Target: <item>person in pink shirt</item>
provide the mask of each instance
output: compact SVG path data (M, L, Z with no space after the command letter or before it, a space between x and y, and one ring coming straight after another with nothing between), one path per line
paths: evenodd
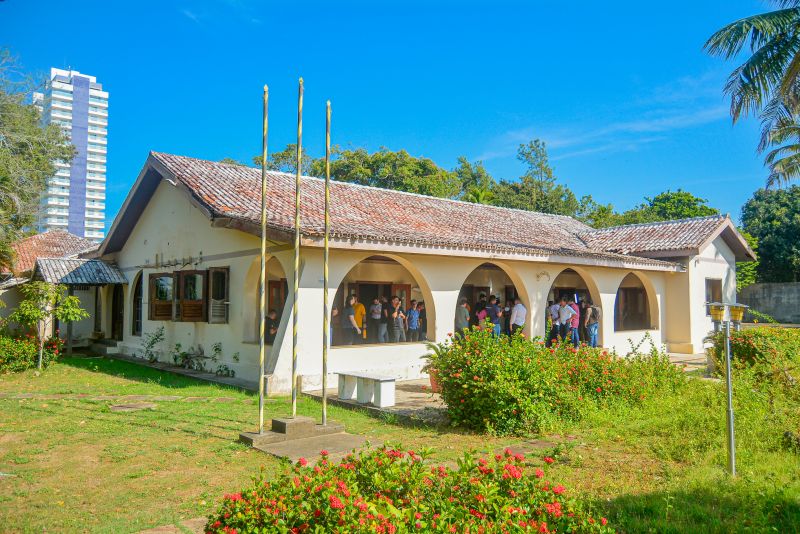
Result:
M568 304L576 313L571 317L570 321L570 333L571 339L575 348L579 346L580 342L579 335L580 315L580 311L579 307L574 300L570 299Z

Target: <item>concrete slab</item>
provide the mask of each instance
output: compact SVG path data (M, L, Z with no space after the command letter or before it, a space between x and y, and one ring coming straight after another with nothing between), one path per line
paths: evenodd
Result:
M343 433L337 433L328 435L299 439L254 447L268 454L295 462L302 457L313 463L320 458L320 451L327 450L329 458L333 461L341 459L349 453L364 446L366 440L366 436Z
M114 412L128 412L137 411L156 408L156 404L149 402L140 402L136 403L132 403L112 405L108 408Z
M417 380L397 381L395 385L395 397L394 406L380 408L371 404L362 404L353 399L339 399L337 389L328 389L328 399L331 404L347 408L365 411L376 417L395 417L399 420L411 424L422 423L434 426L441 426L449 423L446 413L446 407L438 394L432 393L428 379ZM323 394L321 390L303 392L303 395L320 400Z

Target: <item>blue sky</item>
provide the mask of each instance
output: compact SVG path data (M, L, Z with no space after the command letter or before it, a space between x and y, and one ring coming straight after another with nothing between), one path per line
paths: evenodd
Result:
M324 149L324 101L329 98L333 106L333 141L343 146L400 149L435 160L439 165L452 169L459 155L482 160L496 178L515 178L523 169L514 157L517 144L538 137L547 142L557 177L577 193L626 209L663 190L682 188L709 199L712 205L738 218L742 204L767 176L755 151L759 126L751 120L732 126L721 86L734 65L706 55L701 47L711 33L729 21L770 8L765 2L721 0L659 2L456 1L352 2L262 2L243 0L194 1L74 2L7 0L0 4L0 46L10 47L28 70L44 73L51 67L70 67L96 77L110 93L107 211L112 220L151 149L217 160L227 156L247 161L260 150L261 87L270 85L270 150L279 150L295 139L297 77L306 79L304 142L315 156Z

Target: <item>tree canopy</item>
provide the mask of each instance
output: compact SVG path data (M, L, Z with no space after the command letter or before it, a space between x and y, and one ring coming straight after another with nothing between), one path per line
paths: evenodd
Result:
M734 122L747 115L758 115L762 124L762 130L759 151L772 147L764 161L770 171L767 181L767 187L781 185L800 176L800 131L798 127L798 115L800 111L800 0L772 0L778 9L740 19L727 25L712 35L704 46L710 54L730 60L739 57L745 48L749 49L750 54L730 75L724 89L731 102L731 114Z
M20 237L25 229L33 225L36 219L41 194L46 187L47 179L55 174L54 160L70 161L75 151L63 130L56 125L42 126L38 109L29 101L35 83L21 71L16 60L7 49L0 49L0 271L9 269L13 263L11 244Z
M756 269L759 282L800 282L800 243L797 238L800 234L800 186L794 185L785 189L775 190L759 189L745 204L742 210L742 221L744 230L758 241L759 261Z

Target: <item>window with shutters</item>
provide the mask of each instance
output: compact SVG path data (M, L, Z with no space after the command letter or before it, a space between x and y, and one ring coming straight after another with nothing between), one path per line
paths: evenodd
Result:
M205 322L223 324L228 323L229 291L229 267L214 267L207 270L198 270L151 274L149 280L149 320L170 320L182 322Z
M175 308L175 321L194 322L206 321L207 302L206 297L206 285L207 271L182 271L175 273L178 280L178 297Z
M174 280L172 273L156 273L149 276L149 320L171 320L173 317L174 295Z
M209 314L208 323L222 324L228 322L229 294L229 268L225 267L217 267L208 269L209 277Z

